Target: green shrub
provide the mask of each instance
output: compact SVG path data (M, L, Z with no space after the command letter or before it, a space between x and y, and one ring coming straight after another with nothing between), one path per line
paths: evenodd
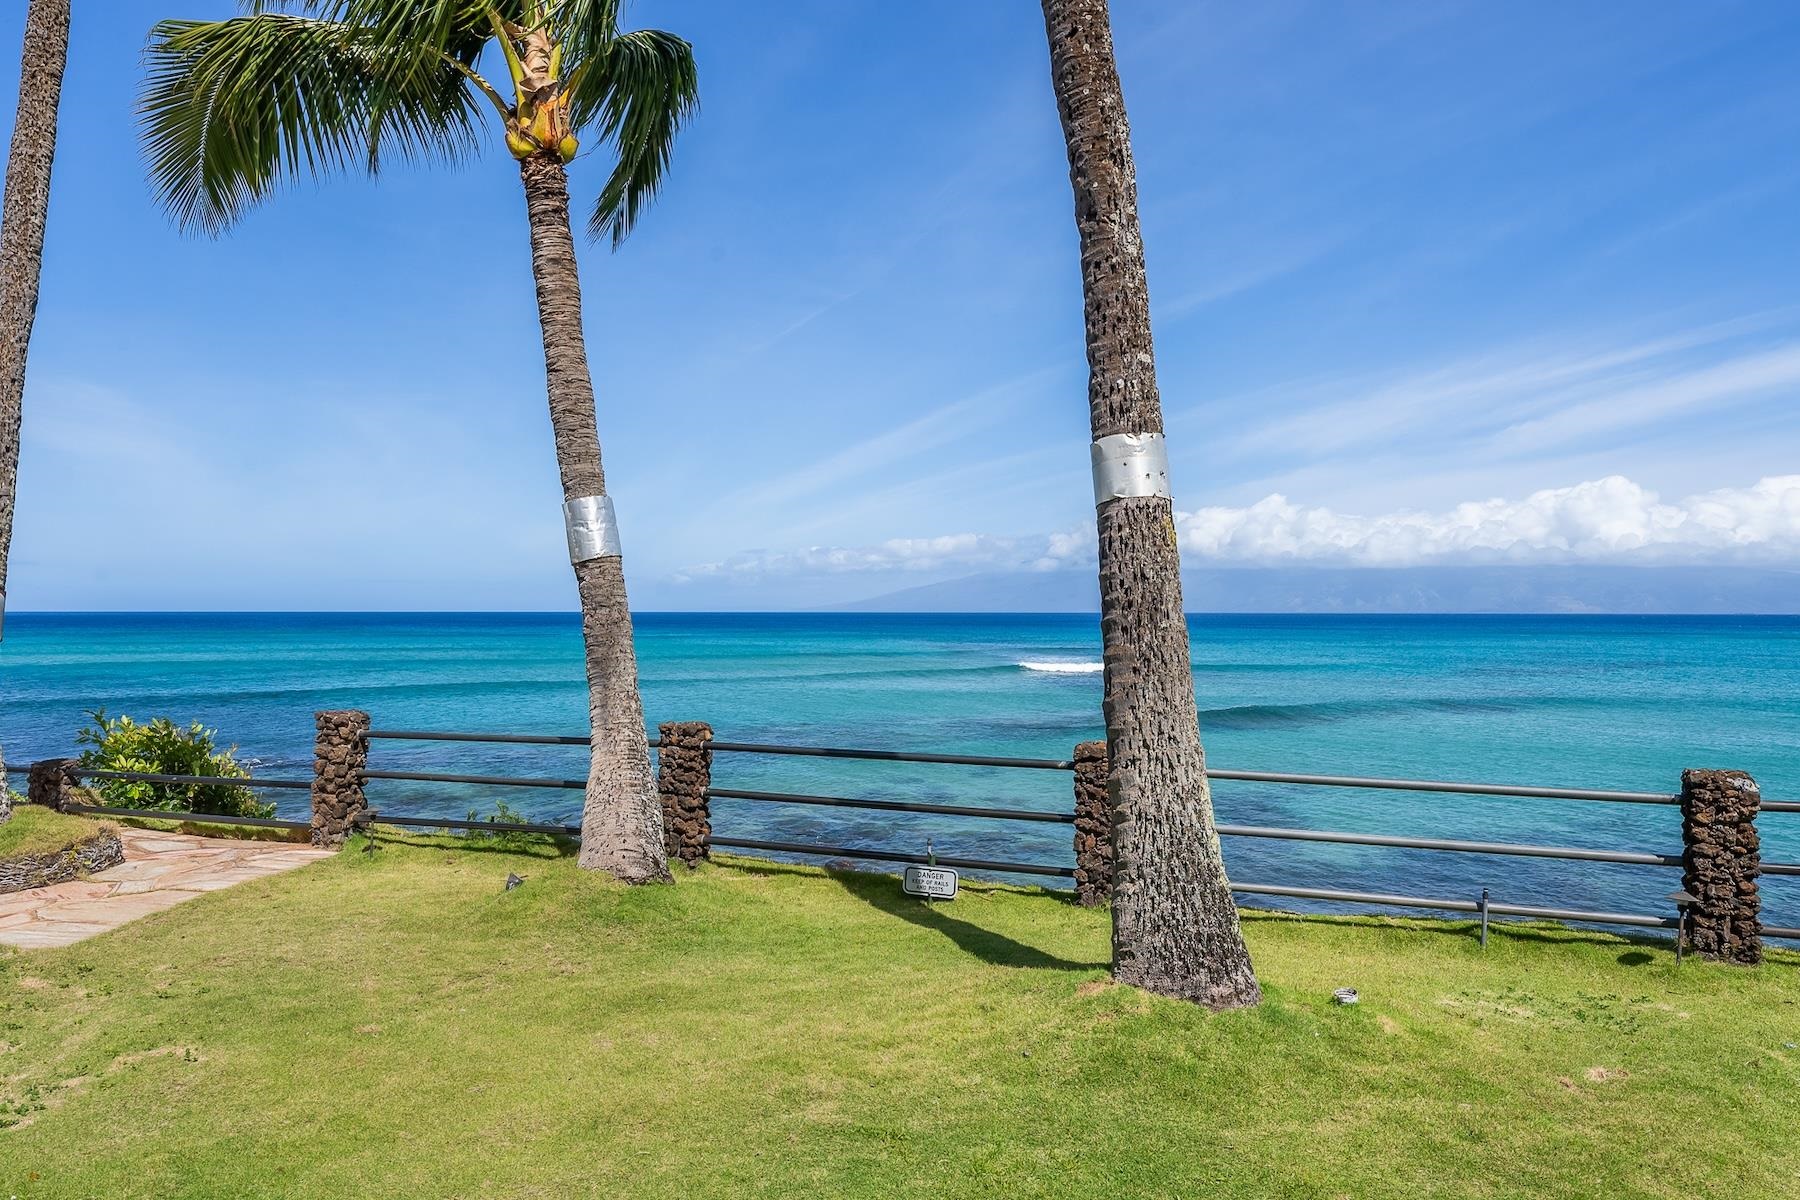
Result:
M543 835L532 834L514 830L465 830L465 837L470 840L489 843L496 848L515 851L527 848L541 841ZM467 818L470 822L484 820L490 824L524 824L533 823L533 819L528 814L513 808L503 800L497 800L495 812L483 818L477 809L467 809Z
M126 715L111 719L102 708L88 713L93 724L78 731L76 742L89 748L80 754L79 765L88 769L240 779L250 779L250 772L234 760L235 746L220 750L214 748L215 732L196 722L183 729L164 716L141 723ZM274 815L274 804L261 801L250 788L231 784L175 784L96 778L83 782L110 806L265 818Z

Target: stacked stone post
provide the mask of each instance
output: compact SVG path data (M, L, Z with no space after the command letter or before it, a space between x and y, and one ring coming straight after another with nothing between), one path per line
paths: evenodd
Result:
M670 722L659 725L659 753L658 789L662 807L666 853L671 862L678 859L693 868L699 861L710 857L708 846L711 834L709 804L712 728L704 722Z
M1107 792L1108 754L1106 741L1090 741L1077 744L1074 753L1074 763L1076 890L1078 902L1085 906L1093 906L1110 899L1114 873L1114 852L1111 810Z
M1760 808L1760 788L1748 773L1731 770L1685 770L1682 777L1684 889L1699 899L1690 909L1688 924L1690 945L1704 957L1739 964L1755 964L1762 961L1759 878L1761 866L1759 837L1755 821Z
M67 771L77 763L74 758L55 758L32 763L28 777L27 799L29 803L48 807L60 812L65 810L69 804L80 802L75 783Z
M367 765L369 714L360 710L316 712L315 772L311 792L312 818L311 841L315 846L341 848L367 808L362 777Z

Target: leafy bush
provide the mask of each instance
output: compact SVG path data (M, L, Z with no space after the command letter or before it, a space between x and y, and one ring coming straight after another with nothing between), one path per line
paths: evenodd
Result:
M126 715L111 719L102 708L88 713L93 724L78 731L76 742L88 747L79 757L80 767L99 770L248 779L251 773L234 760L235 746L216 751L213 731L196 722L183 729L164 716L141 723ZM111 806L266 818L274 815L274 804L262 802L250 788L229 784L175 784L96 778L84 783Z
M470 829L464 832L468 840L491 843L495 848L515 851L530 847L540 842L543 836L514 830L499 830L491 831ZM495 812L483 818L477 809L467 809L467 821L485 820L488 824L525 824L533 822L533 817L512 807L503 800L497 800Z

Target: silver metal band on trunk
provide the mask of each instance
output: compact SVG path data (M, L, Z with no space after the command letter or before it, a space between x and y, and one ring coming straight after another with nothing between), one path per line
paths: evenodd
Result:
M622 551L617 522L610 496L600 495L574 498L564 503L565 523L571 562L576 563L604 557L621 557Z
M1092 470L1096 507L1114 499L1130 497L1171 497L1164 437L1162 433L1128 433L1111 435L1096 440L1091 444Z

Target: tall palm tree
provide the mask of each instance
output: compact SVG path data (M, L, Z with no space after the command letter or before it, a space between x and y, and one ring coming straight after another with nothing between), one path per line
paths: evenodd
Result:
M564 511L582 616L592 737L580 862L629 882L668 880L659 806L651 775L616 523L606 492L586 350L565 168L586 134L610 146L616 163L593 208L588 230L617 244L628 235L665 175L674 138L696 104L696 73L690 44L666 32L618 29L620 0L247 0L245 15L219 22L164 21L150 33L148 74L140 105L154 186L181 225L217 233L289 176L377 168L387 156L457 159L476 148L483 105L492 109L524 187L553 431L565 498ZM489 60L505 66L500 88L480 73Z
M1147 284L1128 123L1114 55L1107 0L1042 0L1054 86L1068 154L1081 251L1096 499L1104 656L1104 710L1110 759L1108 787L1114 822L1113 972L1123 982L1223 1009L1255 1004L1261 999L1222 862L1199 731L1155 371Z
M26 364L36 310L54 153L57 141L57 113L67 54L70 24L70 0L30 0L25 22L18 105L5 177L3 214L0 218L0 632L3 636L9 552L14 516Z
M57 139L57 113L67 54L70 23L70 0L30 0L24 30L19 99L5 176L3 209L0 213L0 633L3 637L10 544L14 519L26 364L36 311L54 152ZM4 771L4 751L0 747L0 821L10 814Z

